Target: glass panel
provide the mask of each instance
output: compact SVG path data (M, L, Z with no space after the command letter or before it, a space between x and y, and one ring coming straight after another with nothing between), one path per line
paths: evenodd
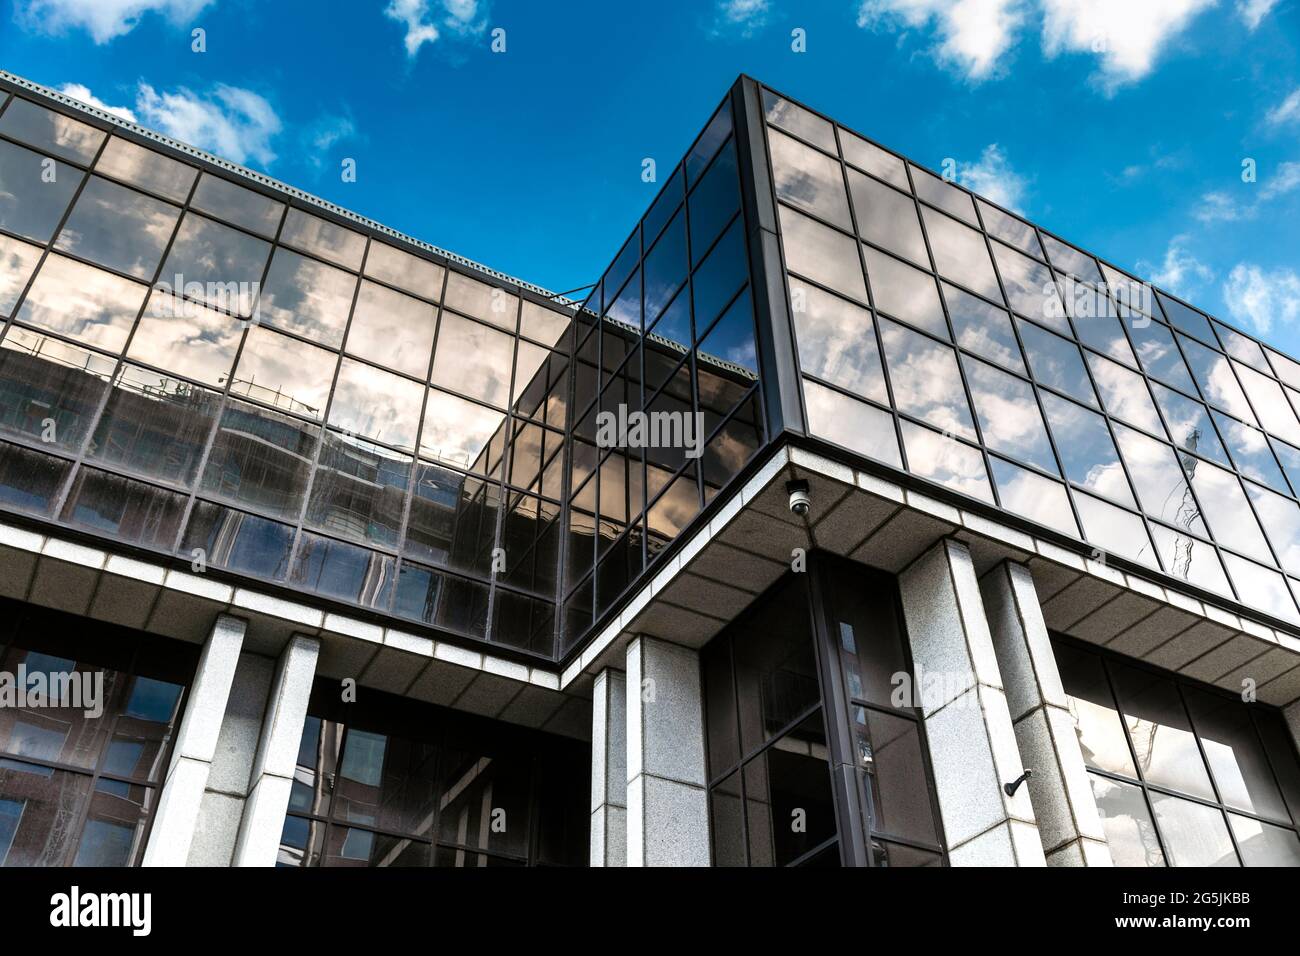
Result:
M1256 421L1229 362L1226 357L1184 336L1179 336L1180 343L1203 397L1210 404L1224 410L1253 425Z
M1057 444L1066 477L1074 482L1129 506L1133 506L1135 502L1109 430L1103 417L1074 403L1050 394L1042 393L1041 400Z
M644 321L648 327L656 322L669 302L686 281L688 270L685 223L685 212L678 212L663 234L646 255L644 275ZM678 300L685 302L685 297Z
M9 231L43 243L50 239L72 199L84 174L78 170L8 142L0 141L0 226Z
M747 280L748 272L743 232L743 221L738 218L714 247L694 274L692 285L692 301L696 334L701 336L714 319L732 300Z
M1192 480L1192 485L1215 538L1219 543L1271 563L1271 555L1237 478L1227 471L1194 459L1186 459L1185 463Z
M857 401L804 378L803 386L810 431L818 436L872 458L902 468L892 414Z
M1206 806L1163 794L1152 792L1151 802L1159 829L1173 866L1236 867L1240 865L1220 809Z
M79 449L115 366L114 360L13 325L0 348L0 429L76 453Z
M690 223L690 241L693 262L699 263L720 231L739 210L740 199L734 143L728 143L689 195L687 201ZM838 164L829 159L830 164L838 168Z
M804 210L845 229L852 229L840 164L837 160L773 129L768 135L775 183L778 197Z
M1233 554L1223 551L1223 561L1235 585L1239 600L1247 606L1293 623L1300 623L1300 618L1284 578L1278 573Z
M354 271L361 267L367 241L365 236L295 208L289 208L279 238L280 242L313 254Z
M565 331L569 328L572 318L570 314L558 312L526 300L522 303L520 333L539 342L548 347L555 346ZM647 312L649 312L650 292L649 277L647 273Z
M877 311L885 313L945 338L949 338L949 333L933 276L868 247L864 247L863 251L874 304Z
M1103 286L1103 279L1095 261L1091 256L1048 235L1042 235L1042 242L1052 265L1058 272L1064 271L1098 287Z
M887 405L888 399L881 362L870 313L866 310L791 277L790 281L791 297L796 327L800 366L804 372L826 380L862 396Z
M201 486L205 493L256 508L273 516L293 521L300 515L315 452L318 428L293 418L236 400L227 400L209 455Z
M1249 497L1273 547L1282 568L1291 574L1300 575L1300 507L1292 500L1248 483L1244 486Z
M950 433L959 435L975 440L976 436L954 350L895 323L881 320L880 329L897 409L921 418Z
M1089 378L1078 348L1074 343L1030 323L1017 321L1018 327L1031 370L1036 380L1093 406L1097 404Z
M336 354L278 333L264 327L255 327L250 332L239 361L231 391L277 408L316 419L323 417L337 358Z
M848 176L859 235L874 244L904 256L929 269L930 264L914 201L911 196L850 170Z
M1283 492L1289 491L1287 484L1270 448L1270 444L1263 432L1212 410L1211 415L1238 471L1247 477L1253 478ZM1273 445L1280 451L1288 447L1279 442Z
M1294 444L1300 444L1300 424L1280 385L1275 381L1244 365L1233 364L1239 379L1262 427L1268 432Z
M487 573L490 569L490 553L495 541L497 515L500 509L499 491L496 485L433 465L417 462L416 479L405 542L405 552L426 561L455 569Z
M984 442L986 446L1053 473L1058 471L1052 450L1032 386L1027 382L982 362L964 356L963 362Z
M284 249L276 249L258 307L260 319L265 322L307 338L320 345L338 347L341 343L357 280L352 276L340 270Z
M1141 376L1119 364L1088 352L1087 361L1106 410L1113 416L1126 421L1163 438L1164 431L1158 414Z
M789 132L831 153L837 152L834 128L831 123L796 104L780 97L765 88L762 92L765 115L768 122Z
M959 345L987 359L1021 374L1026 372L1010 317L1007 312L951 285L941 283L943 295Z
M1134 368L1139 365L1126 337L1120 319L1107 312L1089 313L1084 310L1099 305L1109 308L1109 300L1103 299L1084 285L1074 284L1074 299L1068 287L1063 291L1079 340L1097 350Z
M997 267L1002 279L1008 302L1013 311L1051 326L1067 334L1069 330L1064 318L1064 308L1052 275L1044 265L994 241L992 248Z
M420 384L345 357L341 364L328 418L330 425L406 450L414 450L424 389Z
M1157 322L1129 322L1129 334L1142 366L1151 376L1190 394L1196 394L1196 389L1176 344L1173 335L1167 327Z
M115 464L154 478L188 485L192 483L221 399L220 394L196 387L187 382L131 365L123 365L87 450L88 457Z
M385 608L389 600L396 563L393 558L365 548L316 535L303 531L298 541L290 579L290 584L330 597L365 606Z
M1043 252L1033 226L1022 220L994 207L978 197L976 201L986 231L991 235L1037 258L1043 258Z
M1185 688L1184 693L1221 800L1227 806L1290 824L1290 818L1262 745L1255 731L1248 708L1241 700L1208 693L1194 688Z
M281 580L286 576L294 534L294 527L204 501L196 501L179 551L186 556L201 554L206 564L269 580Z
M1203 405L1157 383L1152 383L1152 391L1176 445L1185 450L1210 458L1226 466L1230 463L1211 421L1208 409Z
M431 305L373 283L362 281L348 332L346 351L423 380L428 372L436 325L436 309Z
M444 312L440 324L432 374L434 384L503 408L508 404L514 342L511 337L488 327Z
M1002 296L985 241L981 233L962 225L954 220L927 208L922 212L937 270L942 275L957 282L971 290L995 301L1001 301Z
M19 321L36 326L115 352L123 347L143 303L147 287L56 255L49 255L42 266L16 317Z
M0 117L0 133L29 144L48 154L87 165L94 157L106 135L99 129L15 96Z
M1158 524L1152 524L1152 531L1161 563L1167 571L1196 585L1229 597L1233 596L1219 559L1213 547L1186 534L1174 531Z
M1023 468L993 457L991 461L991 470L1002 508L1075 538L1079 538L1079 531L1071 510L1069 498L1064 485Z
M741 775L738 770L710 790L710 829L712 837L713 865L717 867L742 867L747 865L745 832L740 779Z
M901 424L904 445L908 461L908 470L917 475L947 486L959 492L992 504L993 498L989 485L983 457L978 450L947 436L904 420Z
M138 865L144 845L144 836L152 806L155 791L150 788L103 779L97 782L87 810L87 819L79 841L73 865L79 867L125 867Z
M338 772L333 784L332 811L334 818L426 838L431 837L431 823L437 812L436 751L433 744L349 727Z
M451 465L484 474L489 474L496 463L488 460L485 450L492 439L503 427L505 417L502 413L434 389L428 389L428 399L420 441L420 454Z
M476 848L520 855L528 854L530 789L532 785L531 761L526 753L482 752L467 747L466 752L444 751L438 790L440 795L439 838L443 841ZM503 828L492 823L504 817L508 825Z
M865 283L856 243L853 239L785 207L780 207L779 215L786 261L789 269L833 290L841 292L861 302L867 302Z
M442 266L409 253L378 242L372 242L366 258L364 274L436 302L441 298L445 270Z
M1054 641L1053 652L1059 668L1062 686L1068 698L1068 706L1085 764L1090 767L1133 778L1137 777L1122 722L1109 685L1101 657L1070 645Z
M689 183L693 183L717 151L719 147L732 131L732 118L729 104L725 103L717 111L684 160L685 173Z
M1151 567L1156 567L1155 554L1141 518L1136 515L1095 498L1077 492L1073 495L1086 540L1107 552L1125 557Z
M134 334L128 354L130 358L218 387L226 384L246 324L228 315L155 291L151 295Z
M672 175L644 217L642 224L643 242L647 248L654 243L668 221L680 210L684 193L684 169L680 166L674 170Z
M147 281L153 277L180 215L179 208L93 175L78 198L55 244L56 248Z
M1157 296L1165 314L1172 325L1209 343L1214 343L1216 340L1207 318L1200 312L1175 300L1164 293L1157 291Z
M786 866L836 834L834 805L821 716L818 712L746 765L743 773L750 846L750 866ZM802 819L804 826L796 829L794 819Z
M1166 863L1147 804L1141 789L1136 786L1107 779L1093 774L1088 774L1114 865L1118 867L1164 867Z
M187 502L187 496L89 468L82 468L77 475L60 516L65 523L121 541L170 552L175 544Z
M872 831L932 844L938 841L927 782L923 750L916 722L864 707L852 707L859 764L868 769L867 780L871 793Z
M270 247L268 243L192 213L187 213L178 231L159 278L159 283L179 295L243 316L250 315L259 290Z
M209 173L204 172L190 202L192 208L206 212L233 224L268 238L275 236L285 205L268 197Z
M109 141L96 163L95 171L157 194L173 202L184 203L198 173L196 169L114 135Z
M1132 476L1142 508L1146 513L1204 536L1206 533L1200 510L1188 486L1177 456L1173 449L1124 426L1115 424L1115 436L1124 459Z
M48 515L54 499L71 469L69 462L0 442L0 506L40 515Z
M472 279L460 273L452 271L448 276L444 304L466 315L481 319L512 332L515 328L518 310L518 298L502 289Z
M411 468L411 459L375 445L326 430L305 519L309 524L334 535L394 548L398 540Z
M842 128L839 133L844 159L854 166L902 189L910 192L910 185L903 160L898 157Z
M0 317L9 316L36 268L42 253L41 248L4 236L0 235Z
M0 838L0 865L5 867L54 866L66 865L66 857L75 838L75 830L65 822L71 808L80 807L89 795L91 778L86 775L52 770L48 768L7 759L0 762Z
M952 184L913 164L909 164L918 197L973 225L978 225L971 195Z
M1300 840L1295 831L1274 826L1234 814L1228 814L1229 820L1245 865L1249 867L1300 867Z
M1147 670L1113 663L1110 670L1142 776L1148 783L1159 785L1208 800L1214 800L1214 793L1178 690L1173 681Z

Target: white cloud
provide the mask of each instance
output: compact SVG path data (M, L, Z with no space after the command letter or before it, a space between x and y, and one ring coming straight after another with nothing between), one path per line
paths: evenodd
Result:
M940 61L955 64L969 80L978 81L997 75L1001 58L1011 48L1017 31L1024 19L1024 0L861 0L857 22L860 27L887 29L900 25L913 29L925 28L933 19L940 41L934 51Z
M1267 119L1270 124L1279 125L1290 122L1300 121L1300 88L1297 88L1276 107L1268 113Z
M1186 297L1188 292L1201 283L1211 281L1214 272L1198 260L1185 247L1187 236L1179 235L1172 238L1161 263L1157 265L1145 262L1138 262L1139 273L1149 274L1152 283L1182 296Z
M1279 165L1275 174L1267 180L1261 189L1260 197L1261 201L1267 201L1289 193L1300 187L1300 162L1284 162Z
M717 0L716 33L739 31L742 36L750 36L765 25L770 11L770 0Z
M1251 325L1260 334L1268 334L1275 321L1294 322L1300 314L1300 276L1292 269L1279 269L1266 272L1258 266L1241 263L1232 269L1223 286L1223 294L1230 316L1243 325Z
M1258 194L1250 203L1244 203L1224 192L1216 191L1202 195L1201 206L1192 213L1196 219L1204 223L1241 221L1255 219L1265 204L1300 188L1300 162L1282 162L1277 168L1276 172L1258 187Z
M1049 58L1063 52L1091 53L1101 58L1099 84L1111 94L1121 85L1139 80L1150 73L1165 45L1185 29L1198 14L1216 4L1217 0L1042 0L1044 18L1043 29L1043 50Z
M1026 185L1025 179L1012 169L1000 146L995 143L985 147L978 162L971 164L958 164L960 183L1001 206L1021 213Z
M1268 14L1277 4L1280 0L1237 0L1236 9L1239 17L1250 31L1254 31Z
M436 42L442 34L440 27L461 35L480 34L486 26L487 4L478 0L390 0L384 11L384 16L405 26L404 46L408 57L415 58L424 44Z
M221 84L214 87L210 94L201 96L183 87L171 92L158 92L151 85L140 83L135 107L141 123L182 141L217 154L241 165L252 159L268 167L276 158L270 140L281 131L281 122L270 104L258 94L246 89Z
M190 23L212 0L27 0L16 5L16 18L27 27L55 33L72 28L86 29L96 44L104 44L117 37L129 33L146 13L155 12L178 24Z
M58 91L77 100L105 111L132 123L138 123L136 115L128 106L111 106L95 96L89 88L82 84L68 83L58 88Z

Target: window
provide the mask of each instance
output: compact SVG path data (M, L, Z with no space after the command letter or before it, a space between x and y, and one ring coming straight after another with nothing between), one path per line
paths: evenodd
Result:
M8 707L0 709L0 866L137 866L143 853L151 815L164 779L186 691L198 657L199 648L8 601L3 607L6 624L0 635L0 670L17 674L19 667L52 675L71 675L73 693L53 706Z
M1117 866L1300 866L1300 763L1279 712L1263 704L1244 702L1236 695L1200 685L1055 636L1052 644L1113 859Z

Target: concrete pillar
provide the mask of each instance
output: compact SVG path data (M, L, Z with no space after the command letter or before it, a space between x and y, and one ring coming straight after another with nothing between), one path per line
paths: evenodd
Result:
M142 866L182 866L186 864L200 814L200 807L216 753L217 743L246 630L243 620L223 614L218 616L203 649L179 729L142 861Z
M1045 860L1028 791L1022 784L1012 797L1003 788L1021 776L1023 768L970 553L963 543L948 538L935 544L900 575L899 584L921 706L950 863L955 866L1045 866Z
M985 574L979 583L1020 755L1034 775L1026 782L1048 866L1112 866L1112 861L1078 741L1030 570L1016 562L1004 562Z
M248 787L248 792L232 862L234 866L275 866L303 728L320 649L319 640L296 634L283 652L277 666Z
M627 792L625 674L621 671L606 667L595 678L593 707L590 865L594 867L608 866L621 867L627 865Z
M698 652L654 638L639 635L627 646L626 692L627 866L709 866L710 848L701 677Z

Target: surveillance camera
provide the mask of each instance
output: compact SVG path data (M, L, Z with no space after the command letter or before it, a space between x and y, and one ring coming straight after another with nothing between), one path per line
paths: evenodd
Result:
M792 513L800 517L806 516L809 512L811 505L808 481L804 480L795 480L786 483L786 489L789 495L789 507Z

